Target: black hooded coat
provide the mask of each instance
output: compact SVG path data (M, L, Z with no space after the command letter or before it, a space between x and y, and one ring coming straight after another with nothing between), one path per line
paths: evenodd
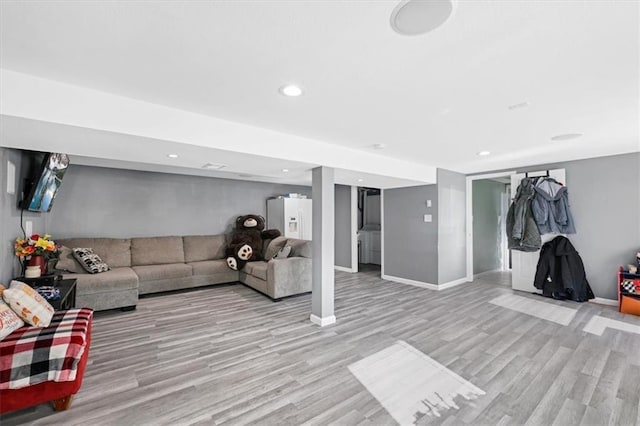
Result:
M595 297L586 278L583 262L572 244L566 237L558 236L542 246L536 272L534 284L536 288L542 290L544 296L560 299L569 299L580 302L587 301Z

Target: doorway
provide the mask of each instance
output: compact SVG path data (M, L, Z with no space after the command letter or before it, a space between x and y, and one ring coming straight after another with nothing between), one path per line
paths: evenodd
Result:
M492 271L510 271L511 257L507 244L505 223L510 199L510 176L516 173L514 170L496 173L471 176L467 176L466 189L467 270L467 281L473 281L474 274ZM474 219L474 206L476 211Z
M358 267L359 271L375 272L377 275L381 275L382 252L381 229L381 215L382 211L381 206L381 191L377 188L358 187L358 203L357 207L358 217L358 229L357 233L358 249Z
M498 178L480 179L472 181L473 259L473 276L498 271L509 271L511 267L511 258L507 243L506 228L506 218L509 206L511 180L507 177L496 177Z

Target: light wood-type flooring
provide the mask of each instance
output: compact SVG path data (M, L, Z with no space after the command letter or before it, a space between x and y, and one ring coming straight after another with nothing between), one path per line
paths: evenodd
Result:
M509 274L485 273L472 282L439 292L380 280L378 269L356 274L336 272L336 325L321 328L310 323L310 294L276 303L242 285L219 286L140 299L137 311L96 313L93 344L83 386L69 411L56 413L46 404L1 417L0 424L128 425L185 424L251 424L268 425L329 424L344 425L397 423L349 370L349 366L402 340L486 392L474 401L455 400L459 409L449 409L437 417L422 416L417 424L470 425L530 424L535 425L639 425L640 369L640 335L608 327L601 336L582 331L594 315L640 326L640 317L620 315L615 308L591 303L560 302L521 292L517 295L543 302L578 310L567 326L501 307L488 301L506 294L514 294L509 285ZM402 386L391 379L389 386Z

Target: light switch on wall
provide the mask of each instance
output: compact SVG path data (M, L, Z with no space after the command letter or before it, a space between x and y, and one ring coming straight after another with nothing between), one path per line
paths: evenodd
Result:
M427 204L427 207L432 207L432 201L429 199L426 204Z
M25 223L25 231L27 238L33 235L33 222L28 220Z
M424 217L424 222L432 222L432 215L430 214L425 214Z
M15 165L12 161L7 161L7 188L6 190L8 194L15 194L15 176L16 170Z

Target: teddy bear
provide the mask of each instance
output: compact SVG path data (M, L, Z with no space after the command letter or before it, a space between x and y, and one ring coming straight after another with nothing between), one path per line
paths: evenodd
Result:
M264 230L265 226L265 220L262 216L250 214L237 217L235 223L235 227L232 232L230 242L227 247L226 252L226 258L227 264L231 269L236 270L242 269L247 261L254 261L263 260L262 249L264 240L276 238L281 235L280 231L276 229Z

